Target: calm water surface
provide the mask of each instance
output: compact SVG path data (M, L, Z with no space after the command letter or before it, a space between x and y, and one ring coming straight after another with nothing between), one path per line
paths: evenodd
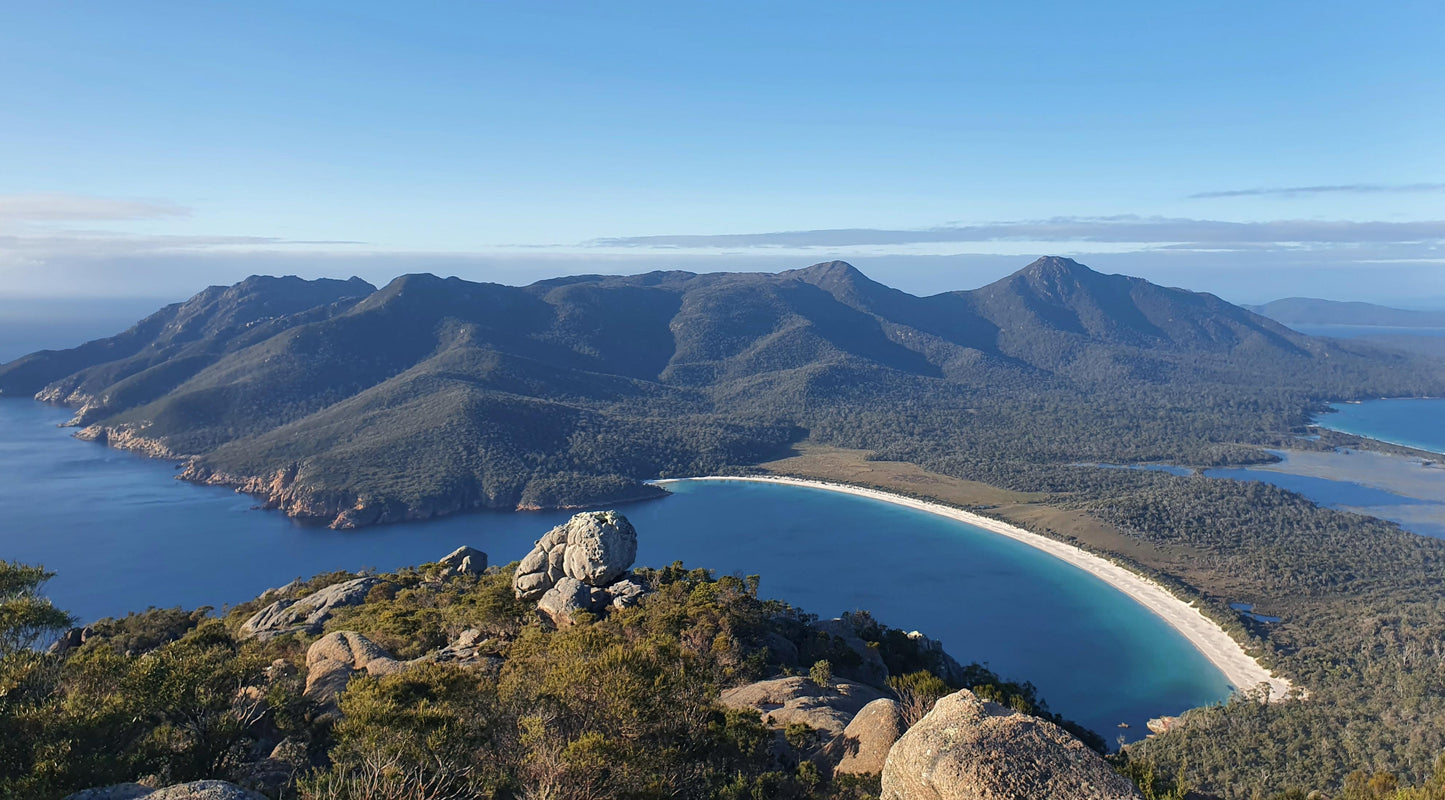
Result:
M1138 739L1148 718L1222 700L1230 691L1222 675L1160 619L1096 578L1024 545L952 520L882 502L815 489L764 484L694 481L671 485L672 498L624 507L640 533L639 564L660 565L678 560L724 573L762 575L762 592L823 616L865 608L886 624L927 632L961 661L984 661L1006 677L1034 682L1052 707L1113 739L1120 732ZM239 602L293 578L335 569L394 568L436 559L462 543L480 547L498 564L520 558L538 537L567 513L482 513L429 522L345 532L297 526L276 513L253 510L250 497L172 480L174 466L70 439L68 430L55 427L68 413L28 401L0 398L0 557L43 564L60 574L47 587L56 602L86 620L150 606L216 606Z
M1314 419L1314 424L1334 430L1437 453L1445 454L1445 399L1439 398L1419 399L1383 399L1360 402L1331 404L1334 413L1323 414Z

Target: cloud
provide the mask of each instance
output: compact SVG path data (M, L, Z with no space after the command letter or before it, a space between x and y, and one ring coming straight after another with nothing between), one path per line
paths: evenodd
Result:
M193 251L73 254L24 264L0 262L0 297L164 296L179 301L208 285L233 283L251 274L294 274L309 278L359 276L381 286L400 274L422 272L517 285L559 276L585 274L636 274L656 270L771 272L805 266L824 258L760 250L728 255L637 250L626 253L523 253L349 252L310 250L216 248ZM1274 248L1255 251L1140 250L1132 247L1083 254L1068 248L1039 249L1025 255L994 252L860 255L846 258L875 280L918 295L978 287L1015 271L1042 254L1070 255L1102 272L1135 275L1157 283L1219 294L1232 302L1261 302L1297 294L1425 307L1445 305L1445 249L1409 245L1385 244L1320 250Z
M0 194L0 224L15 223L94 221L128 221L189 216L190 208L166 202L129 199L117 199L60 193Z
M989 242L1053 242L1132 243L1148 245L1195 245L1201 247L1242 246L1276 243L1348 244L1382 242L1445 241L1445 220L1406 222L1378 222L1291 220L1244 222L1125 215L1108 217L1061 217L1044 220L942 226L916 230L855 228L731 234L659 235L598 239L584 244L596 248L829 248Z
M1256 188L1203 192L1189 195L1187 199L1206 199L1263 196L1288 196L1318 194L1360 194L1438 192L1445 191L1445 183L1418 183L1397 185L1377 184L1351 184L1272 188Z

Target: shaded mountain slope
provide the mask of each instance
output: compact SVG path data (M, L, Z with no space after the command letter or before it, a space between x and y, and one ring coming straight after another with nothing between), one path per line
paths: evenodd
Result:
M983 288L919 298L879 284L841 261L775 274L655 274L559 278L521 288L409 274L376 291L363 282L254 278L164 309L123 334L69 351L38 353L0 368L0 391L76 406L82 436L188 461L187 478L244 487L293 514L351 526L489 507L581 505L650 495L644 479L733 469L764 460L803 436L890 452L916 461L949 457L962 472L1010 462L1015 477L1072 459L1163 457L1206 462L1232 441L1264 443L1303 423L1311 404L1325 398L1445 391L1438 364L1357 344L1314 339L1214 297L1096 272L1067 259L1046 258ZM1068 426L1068 436L1046 434L1049 427Z

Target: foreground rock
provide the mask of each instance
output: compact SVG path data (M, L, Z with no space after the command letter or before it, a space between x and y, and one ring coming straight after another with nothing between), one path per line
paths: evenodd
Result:
M805 677L789 677L761 681L724 691L719 699L722 704L734 708L749 708L759 711L766 726L782 729L791 724L800 723L824 732L829 738L842 736L848 725L865 706L883 696L879 691L863 684L836 682L824 687Z
M326 620L330 618L334 609L362 603L371 589L379 582L378 578L368 576L328 586L298 600L283 598L275 601L258 611L240 627L240 638L254 637L263 642L281 635L293 633L319 634Z
M265 796L224 781L204 780L163 788L143 797L147 800L266 800Z
M888 754L882 775L882 800L1136 800L1142 797L1131 782L1113 770L1098 754L1054 724L981 700L967 690L940 699L932 710L897 741Z
M579 613L597 613L611 603L611 597L605 589L590 586L570 577L563 577L543 595L537 604L537 608L549 617L558 626L570 625L577 621Z
M541 537L519 564L513 582L514 594L520 599L537 601L539 610L559 626L575 624L580 613L600 613L609 607L628 607L639 602L645 590L642 585L625 577L636 556L637 533L625 517L615 511L579 513Z
M866 704L849 723L843 731L840 760L835 768L835 773L864 775L881 773L890 750L908 728L901 706L894 699L882 698Z
M327 711L337 711L337 698L357 671L365 670L369 674L378 676L392 674L405 669L406 663L398 661L364 635L351 631L339 631L327 635L312 644L307 651L307 677L304 695Z
M148 800L268 800L264 796L224 781L203 780L157 789L133 783L84 790L68 796L64 800L134 800L139 797Z
M604 587L621 577L635 560L637 537L635 529L625 517L614 511L579 513L541 537L519 565L514 580L514 589L519 599L538 600L561 579L567 577L589 586Z

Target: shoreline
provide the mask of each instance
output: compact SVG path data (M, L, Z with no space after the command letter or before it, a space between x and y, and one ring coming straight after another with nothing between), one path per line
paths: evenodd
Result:
M1445 457L1445 449L1437 450L1431 446L1395 441L1377 436L1358 433L1329 425L1321 421L1332 415L1342 413L1334 406L1347 405L1362 405L1371 400L1352 400L1348 401L1328 401L1331 411L1315 414L1310 418L1309 426L1391 446L1403 448L1436 457ZM1374 400L1445 400L1445 398L1425 396L1417 397L1381 397Z
M1077 567L1110 585L1153 613L1175 630L1220 671L1237 692L1256 687L1260 683L1268 683L1271 701L1283 700L1294 688L1288 679L1276 676L1252 657L1221 627L1192 604L1177 597L1156 582L1104 558L1072 545L984 516L945 505L878 490L838 483L779 476L705 476L690 478L657 480L650 483L661 486L689 480L738 481L781 484L814 488L858 496L902 506L948 518L1018 541Z

